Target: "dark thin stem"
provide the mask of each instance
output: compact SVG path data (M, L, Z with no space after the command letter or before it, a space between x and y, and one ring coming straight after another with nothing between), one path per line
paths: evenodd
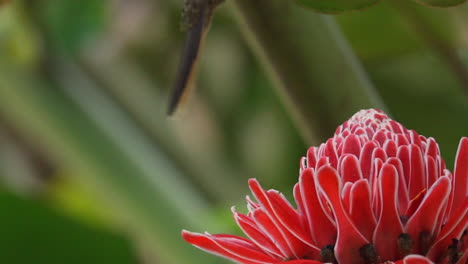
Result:
M187 30L185 43L176 80L171 95L168 108L168 115L172 115L191 88L196 80L197 70L201 51L215 10L224 0L185 0L183 15L183 27Z
M197 69L198 60L204 39L206 37L206 33L212 12L209 8L207 1L202 1L206 4L199 6L196 19L190 23L190 26L187 30L185 43L182 54L178 72L176 79L170 98L168 109L168 115L172 115L183 98L194 83Z

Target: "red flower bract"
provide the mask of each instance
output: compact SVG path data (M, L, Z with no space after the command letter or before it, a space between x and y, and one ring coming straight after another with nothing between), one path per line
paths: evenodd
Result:
M244 264L267 264L276 263L299 264L312 264L324 262L346 264L395 262L408 264L437 263L468 264L468 137L461 140L456 159L454 173L447 170L436 142L433 138L426 138L392 120L380 110L361 110L338 128L334 136L318 147L310 147L306 157L301 159L299 182L293 187L297 210L276 190L265 191L254 178L248 181L256 202L247 197L248 215L233 211L235 221L250 239L229 235L216 235L192 233L184 230L181 235L188 242L204 250Z

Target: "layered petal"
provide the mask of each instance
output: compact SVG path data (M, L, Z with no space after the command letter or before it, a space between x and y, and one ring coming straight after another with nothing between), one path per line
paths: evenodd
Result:
M340 180L335 170L329 166L325 166L318 171L317 176L317 182L328 203L332 209L337 223L338 235L335 247L335 255L338 262L343 263L349 262L350 263L358 263L362 261L359 252L360 248L369 243L369 242L357 229L344 209L340 196Z
M205 234L194 233L183 230L182 233L182 237L189 243L200 248L201 249L210 253L217 255L245 264L268 264L277 263L277 261L261 251L244 239L239 237L215 237L211 235Z
M273 241L273 239L263 232L261 230L254 221L247 216L237 212L233 209L232 209L234 216L235 220L238 225L242 230L251 240L254 243L265 252L277 257L280 259L285 259L286 257L282 251L277 247Z
M403 232L403 226L400 220L397 207L398 181L398 174L396 168L389 164L385 164L381 171L379 179L379 186L382 204L380 210L379 219L373 235L373 241L377 251L384 260L396 260L400 255L400 250L397 242L400 236Z
M433 235L437 227L437 219L447 201L450 191L450 180L446 177L441 177L431 188L415 213L408 221L405 228L406 233L410 235L414 242L414 251L426 254L431 240L433 239Z
M306 169L301 174L299 181L299 185L301 189L302 199L305 209L307 220L311 234L316 245L320 248L335 244L337 233L334 221L326 214L324 210L328 210L328 208L323 208L319 200L319 197L316 190L315 175L314 171L311 169Z
M468 138L462 138L460 142L456 157L454 173L453 190L453 195L454 199L453 201L451 210L456 211L463 201L463 200L468 194Z

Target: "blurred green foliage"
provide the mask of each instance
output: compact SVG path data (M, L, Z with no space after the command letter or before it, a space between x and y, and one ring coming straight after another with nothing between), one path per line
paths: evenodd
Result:
M56 47L70 53L76 52L86 44L86 42L95 38L97 34L102 33L108 20L107 16L106 1L85 0L81 1L65 0L53 0L49 1L43 1L39 3L30 4L30 8L37 7L33 12L37 12L38 20L36 23L43 23L43 31L48 34L51 42Z
M325 0L321 1L301 0L295 0L300 4L307 8L311 9L318 12L329 13L335 14L336 13L343 13L341 12L360 10L376 4L382 2L378 0L351 0L347 1L337 0ZM459 5L465 2L467 0L415 0L415 3L435 7L450 7L454 6Z
M0 262L16 263L225 263L196 250L182 241L179 231L184 228L202 232L239 232L230 216L229 206L235 204L241 212L244 207L243 199L248 192L246 179L257 177L266 188L276 188L291 197L292 186L297 180L299 160L309 147L284 104L283 94L274 92L272 80L267 77L269 71L256 55L231 3L221 6L215 17L206 41L197 88L177 116L169 118L165 116L167 95L174 79L184 35L178 28L182 1L168 0L51 0L47 1L17 0L0 9L0 183ZM381 96L391 115L406 126L438 141L449 168L451 168L459 138L468 135L468 91L462 75L466 68L468 44L467 4L448 9L432 9L414 4L395 5L390 1L384 1L360 12L344 13L334 17L319 15L319 20L337 22L341 31L331 34L342 41L337 45L354 52L364 68L365 77ZM289 33L300 35L301 48L317 49L317 42L300 34L321 25L303 23ZM321 69L325 61L310 61L298 75ZM284 18L304 11L292 3L285 5ZM311 104L317 103L315 98L304 98ZM330 81L341 76L326 76Z
M114 263L118 264L135 263L137 259L128 240L122 236L109 231L92 227L79 222L69 217L64 216L39 202L19 197L4 190L0 193L0 217L1 221L0 230L1 235L0 244L0 261L7 263L36 263L40 264L79 263Z

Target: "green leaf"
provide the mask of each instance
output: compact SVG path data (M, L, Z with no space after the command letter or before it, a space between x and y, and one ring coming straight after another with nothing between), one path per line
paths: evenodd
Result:
M83 0L79 1L69 0L53 0L44 2L39 5L42 17L41 18L44 22L45 29L49 35L50 40L62 51L73 53L77 52L88 41L103 31L107 20L106 9L106 1Z
M97 263L129 264L136 262L136 257L132 251L130 243L124 239L122 235L113 234L107 231L84 225L60 214L38 202L26 199L0 191L0 217L1 221L0 230L0 263L27 264L31 263L42 264L58 264L62 263L73 264L87 263L92 264Z
M391 58L413 51L422 49L424 45L422 41L412 32L401 18L401 16L389 2L383 2L361 12L349 12L336 17L341 29L355 51L361 59L368 60L378 60ZM385 34L380 33L385 32Z
M417 2L421 4L436 7L449 7L459 5L467 1L465 0L414 0Z
M313 9L313 10L325 13L339 13L345 11L361 9L368 7L380 1L378 0L296 0L296 2L303 6L307 8Z
M391 58L430 47L422 35L430 32L434 39L450 47L455 45L457 35L455 22L451 10L430 8L406 0L400 1L395 0L393 1L386 1L360 12L350 12L337 16L337 20L340 24L340 27L354 49L361 59L374 61ZM424 30L415 28L416 26L420 28L424 25Z

